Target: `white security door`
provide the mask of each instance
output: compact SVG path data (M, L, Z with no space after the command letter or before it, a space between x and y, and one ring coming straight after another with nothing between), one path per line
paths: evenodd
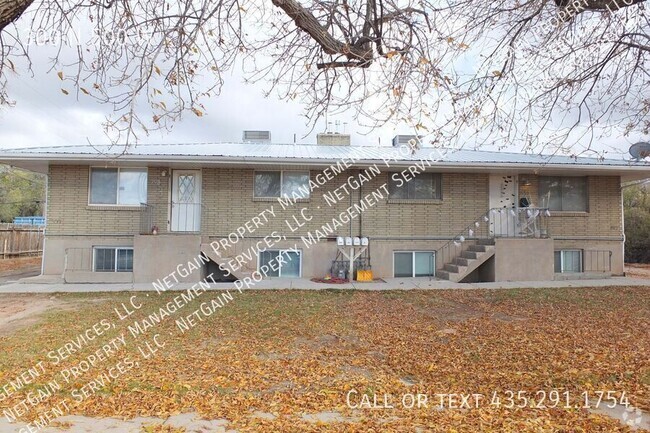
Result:
M517 211L517 175L496 175L490 174L489 179L490 232L494 237L515 236L518 224Z
M174 170L172 180L171 226L171 231L190 232L195 232L200 231L201 213L201 174L199 170Z

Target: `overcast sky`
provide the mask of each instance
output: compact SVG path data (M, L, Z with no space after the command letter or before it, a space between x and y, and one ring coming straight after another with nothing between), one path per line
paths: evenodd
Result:
M55 72L47 73L45 64L36 65L35 78L25 74L9 76L9 93L16 106L0 108L0 147L7 148L94 143L100 144L109 142L101 126L110 108L81 93L77 99L71 85L61 82ZM206 110L205 115L200 118L189 112L168 131L155 131L147 135L141 132L138 143L176 143L201 142L241 141L242 131L248 129L271 130L273 142L282 143L293 143L295 133L297 143L314 143L316 133L326 131L326 122L321 120L313 131L302 113L303 108L298 102L282 101L275 97L264 98L263 84L244 84L240 76L228 75L220 97L203 99ZM356 125L351 115L328 118L331 132L337 130L336 121L340 122L337 131L351 133L353 144L378 144L387 145L396 133L410 133L406 127L400 128L387 127L370 132ZM39 51L32 51L33 58L43 63L47 62L47 54L39 55ZM142 106L142 113L150 113L150 107ZM62 87L69 91L69 96L62 93Z
M41 146L109 143L101 124L110 111L110 106L100 104L82 93L77 98L71 85L60 81L55 70L47 73L49 52L43 49L36 49L31 52L35 67L35 77L25 73L9 76L9 96L15 101L15 107L0 107L0 148L11 148ZM205 115L199 118L189 112L174 125L171 131L156 131L147 135L143 133L139 134L139 143L176 143L241 141L242 131L246 129L271 130L273 143L293 143L295 133L298 143L315 143L315 134L328 128L323 119L313 131L302 113L303 109L299 102L281 101L274 97L264 98L264 84L244 84L240 75L226 75L222 93L219 97L202 99L206 108ZM408 134L413 132L405 125L391 126L371 131L360 127L351 116L329 117L330 130L351 133L353 145L389 145L392 138L396 133ZM640 139L636 136L625 137L617 135L600 141L596 148L608 148L611 156L624 157L630 145ZM149 106L142 106L142 113L148 117L151 112ZM63 95L62 87L69 91L70 95ZM612 154L612 149L618 150L618 155ZM336 121L340 122L339 128L335 126Z

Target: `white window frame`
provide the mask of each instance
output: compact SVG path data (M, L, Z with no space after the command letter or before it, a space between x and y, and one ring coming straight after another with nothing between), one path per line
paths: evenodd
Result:
M311 170L265 170L261 169L254 171L253 180L253 199L270 199L285 198L283 188L284 172L294 173L298 173L307 174L309 179L311 179ZM255 196L255 177L258 172L280 172L280 182L281 190L279 196ZM310 200L311 196L311 192L310 187L308 182L309 197L304 197L298 200ZM287 196L289 198L293 197Z
M393 253L393 271L392 269L393 278L422 278L420 277L415 277L415 253L432 253L433 257L433 273L431 276L435 277L436 273L436 252L432 250L394 250ZM396 253L412 253L412 262L411 277L395 277L395 257Z
M560 249L553 252L560 252L560 273L584 273L584 254L582 249ZM576 272L577 271L565 271L564 262L565 264L564 252L578 252L580 257L580 270Z
M88 183L88 192L87 201L89 206L104 207L135 207L133 208L141 207L141 204L123 204L119 204L119 178L121 169L140 170L145 170L147 177L147 195L144 202L142 204L146 204L148 200L148 182L149 178L148 167L144 167L140 166L136 167L116 167L94 166L89 166ZM92 183L92 169L117 169L118 173L118 183L117 194L116 199L117 203L111 204L91 203Z
M261 252L277 252L279 256L284 252L297 252L299 257L299 275L296 277L287 277L290 278L302 278L303 256L301 248L297 250L289 249L281 249L276 248L272 249L266 249L258 253L257 264L257 272L260 272L261 262ZM285 278L282 274L282 264L280 264L279 273L277 277L265 275L268 277L271 278Z
M135 249L131 246L122 246L106 245L101 246L93 246L92 249L93 252L92 257L92 272L103 273L124 273L133 272L133 263L131 270L117 270L117 258L119 250L129 250L133 251ZM115 259L114 261L115 265L112 271L108 270L96 271L96 251L99 249L114 249L115 251L114 255Z

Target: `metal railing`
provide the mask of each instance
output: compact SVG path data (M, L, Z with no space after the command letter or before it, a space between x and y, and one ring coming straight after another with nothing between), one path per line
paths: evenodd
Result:
M207 220L209 209L202 203L184 203L171 201L164 203L149 203L141 205L139 230L140 234L151 234L164 231L172 233L176 232L183 233L191 233L200 232L202 222Z
M612 260L612 252L608 250L583 250L583 262L584 272L602 272L604 273L611 272L612 266L611 264Z
M141 203L140 218L140 223L139 234L152 234L155 226L154 222L154 218L153 211L154 207L152 205Z
M436 251L436 269L441 269L460 255L471 245L482 239L505 238L549 238L548 219L550 212L547 208L532 208L493 208L478 217L444 245Z
M488 211L488 219L490 227L490 237L519 238L548 238L548 218L551 212L546 208L493 208Z

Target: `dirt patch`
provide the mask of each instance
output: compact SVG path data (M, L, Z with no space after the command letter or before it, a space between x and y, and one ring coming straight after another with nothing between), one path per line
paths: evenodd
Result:
M41 257L39 256L37 257L20 257L16 258L0 259L0 274L8 273L20 270L21 271L27 269L36 268L40 268L41 264Z
M0 336L4 335L8 335L19 329L29 326L38 322L44 312L54 309L69 309L73 307L72 303L64 302L55 296L46 294L0 294Z
M626 276L633 278L646 279L650 279L650 264L625 264L625 272Z

